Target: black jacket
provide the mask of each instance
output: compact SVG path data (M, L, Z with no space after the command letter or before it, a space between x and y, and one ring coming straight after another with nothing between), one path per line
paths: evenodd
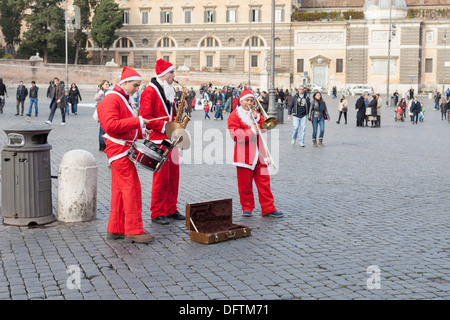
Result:
M79 91L78 88L73 89L72 87L69 91L69 95L71 100L71 104L78 104L82 99Z
M294 97L292 97L290 103L288 107L288 115L291 115L301 118L309 114L310 107L311 103L309 98L305 92L303 96L304 97L300 97L299 93L296 93Z
M418 101L413 101L411 104L410 111L414 113L420 113L422 111L422 107L420 102L417 100Z
M321 118L326 115L325 119L330 119L329 113L328 113L325 101L323 101L322 109L322 113L320 110L319 100L313 100L312 104L311 102L311 107L309 113L308 120L312 120L314 118Z
M17 100L25 100L28 94L28 90L27 89L23 84L22 87L18 86L17 88L16 97Z
M363 109L365 113L365 101L364 97L361 96L356 102L355 107L355 109L359 109L361 112Z

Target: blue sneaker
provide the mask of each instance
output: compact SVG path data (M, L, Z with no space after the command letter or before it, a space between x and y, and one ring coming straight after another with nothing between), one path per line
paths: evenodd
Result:
M250 211L251 212L245 211L244 210L242 215L245 217L251 217L252 216L252 212Z
M276 218L280 218L283 217L283 213L278 211L276 211L272 213L267 215L268 216Z

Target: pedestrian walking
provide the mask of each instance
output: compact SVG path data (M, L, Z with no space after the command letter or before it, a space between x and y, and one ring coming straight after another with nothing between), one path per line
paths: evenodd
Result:
M380 127L381 125L381 116L382 104L382 100L379 93L376 94L377 100L377 104L376 119L376 123L375 127Z
M338 106L339 115L338 119L339 120L335 122L338 124L340 123L341 116L344 115L345 123L346 124L347 124L347 120L348 104L347 100L346 100L344 95L341 95L341 97Z
M65 107L64 107L66 115L70 114L69 113L69 106L71 103L71 98L69 94L69 91L66 90L65 92L64 99L64 103Z
M2 78L0 78L0 114L3 114L3 110L5 103L6 99L5 96L8 97L7 89L4 83Z
M204 119L208 118L209 120L210 118L209 113L210 107L208 101L205 99L203 102L203 110L205 111L205 115Z
M32 80L31 85L29 92L29 101L30 99L29 109L27 115L27 116L31 116L32 110L34 104L35 114L36 118L38 115L38 93L39 89L36 85L35 81L33 81Z
M99 84L97 93L94 97L94 101L96 102L96 108L103 99L105 97L106 93L109 89L110 84L108 80L104 80ZM99 141L99 151L104 151L106 148L106 143L103 137L105 133L101 125L99 125L99 137L98 135ZM97 122L99 122L97 114L97 108L94 114L94 120L95 118Z
M315 92L313 95L313 101L311 102L311 106L309 114L308 120L312 122L313 131L312 136L313 142L313 146L316 147L320 146L324 147L323 140L325 129L325 120L331 121L331 119L327 110L326 104L322 97L321 92ZM317 134L318 126L320 127L320 130L318 142L317 144Z
M291 144L294 145L298 135L299 137L298 143L301 147L305 147L305 138L307 119L307 115L309 114L310 104L310 100L305 91L304 86L300 85L298 91L292 98L288 107L288 121L291 121L291 114L292 116L293 126L292 139ZM300 135L298 133L300 128Z
M411 105L412 120L412 124L416 123L417 125L420 112L422 112L422 106L424 105L419 102L417 97L414 97L414 100Z
M218 99L216 104L215 107L215 120L218 120L220 118L222 121L223 119L223 115L224 105L222 101L222 100Z
M447 103L445 99L443 99L440 105L441 116L441 120L447 119Z
M76 84L72 82L71 87L69 93L70 98L71 102L70 101L71 106L71 110L72 114L77 115L77 108L79 101L82 101L81 95L79 90ZM67 114L69 114L68 111Z
M435 102L433 110L439 110L439 104L441 97L441 93L436 90L435 89L434 98L434 104Z
M24 110L24 104L25 100L28 95L28 91L26 87L24 86L23 81L20 81L16 92L16 111L17 111L15 115L17 116L19 115L19 111L21 112L20 115L23 116Z
M407 106L407 104L405 98L402 98L398 104L398 105L402 110L402 122L404 119Z
M50 94L51 101L50 104L50 114L48 120L44 123L51 125L53 120L54 115L57 109L59 108L61 112L62 120L61 125L65 126L65 101L64 97L65 93L64 84L60 82L58 78L55 77L53 86L51 87Z

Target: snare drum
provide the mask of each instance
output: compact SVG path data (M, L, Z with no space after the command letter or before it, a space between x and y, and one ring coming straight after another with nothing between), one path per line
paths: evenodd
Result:
M129 151L128 156L130 160L134 162L134 163L154 172L158 172L162 165L168 158L164 155L164 150L160 149L156 145L152 143L152 145L148 144L144 144L139 142L133 142L132 146Z

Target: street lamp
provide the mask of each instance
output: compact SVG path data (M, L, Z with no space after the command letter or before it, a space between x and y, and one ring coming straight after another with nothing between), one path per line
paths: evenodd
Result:
M271 55L270 59L271 69L270 73L269 96L268 115L276 115L277 113L275 107L275 97L276 97L274 85L275 77L274 78L275 72L275 0L272 0L272 4L271 31Z
M386 106L389 107L390 105L390 95L389 91L390 73L390 55L391 51L392 31L392 0L390 0L390 4L389 21L389 25L388 44L388 51L387 70L387 89Z
M66 83L65 87L67 91L69 89L68 78L68 20L67 11L68 9L67 0L65 0L65 11L64 15L65 27L65 63L66 79Z
M444 59L442 60L444 60L443 77L442 94L443 96L445 91L446 73L446 42L447 38L446 35L446 30L444 30L444 55L443 53Z

